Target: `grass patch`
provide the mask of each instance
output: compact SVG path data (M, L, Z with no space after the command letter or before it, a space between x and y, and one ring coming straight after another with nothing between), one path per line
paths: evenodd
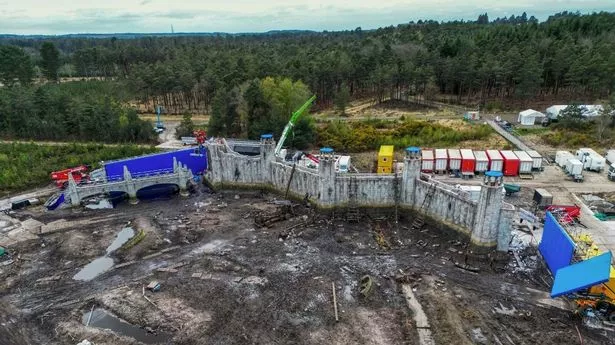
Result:
M541 135L549 132L553 130L547 127L532 127L530 128L515 128L513 131L514 134L518 136L531 135Z
M320 146L330 146L341 152L362 152L376 149L381 145L385 144L400 147L416 146L423 147L453 147L465 141L487 140L493 132L490 126L481 124L471 125L459 121L446 125L436 122L407 119L402 121L389 121L378 119L369 119L364 121L348 122L339 121L330 123L319 129L318 134Z
M141 147L133 145L126 145L109 147L97 144L76 144L61 146L53 146L18 143L11 144L0 144L0 194L4 195L17 191L29 188L38 187L50 183L50 172L84 164L92 165L92 168L98 168L101 160L109 160L155 152L158 150L153 147Z

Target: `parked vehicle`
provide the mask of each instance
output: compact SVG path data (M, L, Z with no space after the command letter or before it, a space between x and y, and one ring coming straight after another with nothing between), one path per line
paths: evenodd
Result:
M607 174L609 180L614 181L615 181L615 163L612 163L609 167Z
M557 151L556 154L555 161L557 165L564 169L566 168L567 163L569 159L575 158L575 156L569 152L567 151Z
M576 153L576 158L583 163L583 169L597 172L601 172L606 166L606 159L600 155L590 148L580 148Z
M567 161L565 171L570 175L578 175L582 174L583 168L583 163L577 159L576 158L572 158Z

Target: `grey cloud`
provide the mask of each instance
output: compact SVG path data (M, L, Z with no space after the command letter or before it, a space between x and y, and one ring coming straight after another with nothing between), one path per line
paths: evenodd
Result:
M156 13L153 15L156 17L164 18L179 19L193 19L199 16L198 12L192 11L176 10L171 11Z
M65 33L156 32L167 31L170 24L184 31L199 31L254 32L281 29L341 30L352 29L358 26L367 29L399 24L422 19L447 20L456 19L474 20L481 13L488 12L491 18L520 14L524 11L541 19L545 19L548 15L565 10L574 11L578 10L573 5L582 6L582 12L588 12L604 10L615 10L615 2L605 2L597 0L581 1L568 1L564 4L555 0L548 0L532 5L527 1L499 3L477 7L477 2L458 3L454 6L444 6L442 1L435 0L420 6L401 4L371 8L347 8L329 4L314 8L303 5L280 6L274 10L255 13L247 13L239 11L228 11L194 10L177 5L177 9L165 11L154 11L138 10L128 11L99 8L75 9L65 17L32 18L26 13L22 15L0 10L0 33L29 33L56 34ZM140 5L147 5L151 0L143 0Z
M153 1L151 0L144 0L139 3L142 7L143 6L149 4Z

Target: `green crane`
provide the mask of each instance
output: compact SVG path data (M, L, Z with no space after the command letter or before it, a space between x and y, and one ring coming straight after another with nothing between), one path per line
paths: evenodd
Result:
M295 125L300 116L303 114L316 98L314 94L310 99L303 104L299 109L292 113L292 115L289 121L284 129L275 149L275 156L278 157L280 152L287 137L290 131Z

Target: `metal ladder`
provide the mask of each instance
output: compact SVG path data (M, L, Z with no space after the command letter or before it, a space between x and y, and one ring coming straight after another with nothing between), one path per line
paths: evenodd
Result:
M412 224L412 229L420 229L424 226L425 222L423 213L424 213L425 208L429 206L431 202L433 196L435 192L436 186L435 188L435 183L431 183L430 187L426 193L416 218L414 220Z
M349 222L359 222L360 218L360 213L358 207L357 196L358 188L355 176L351 176L349 182L349 199L348 206L346 212L346 220Z

